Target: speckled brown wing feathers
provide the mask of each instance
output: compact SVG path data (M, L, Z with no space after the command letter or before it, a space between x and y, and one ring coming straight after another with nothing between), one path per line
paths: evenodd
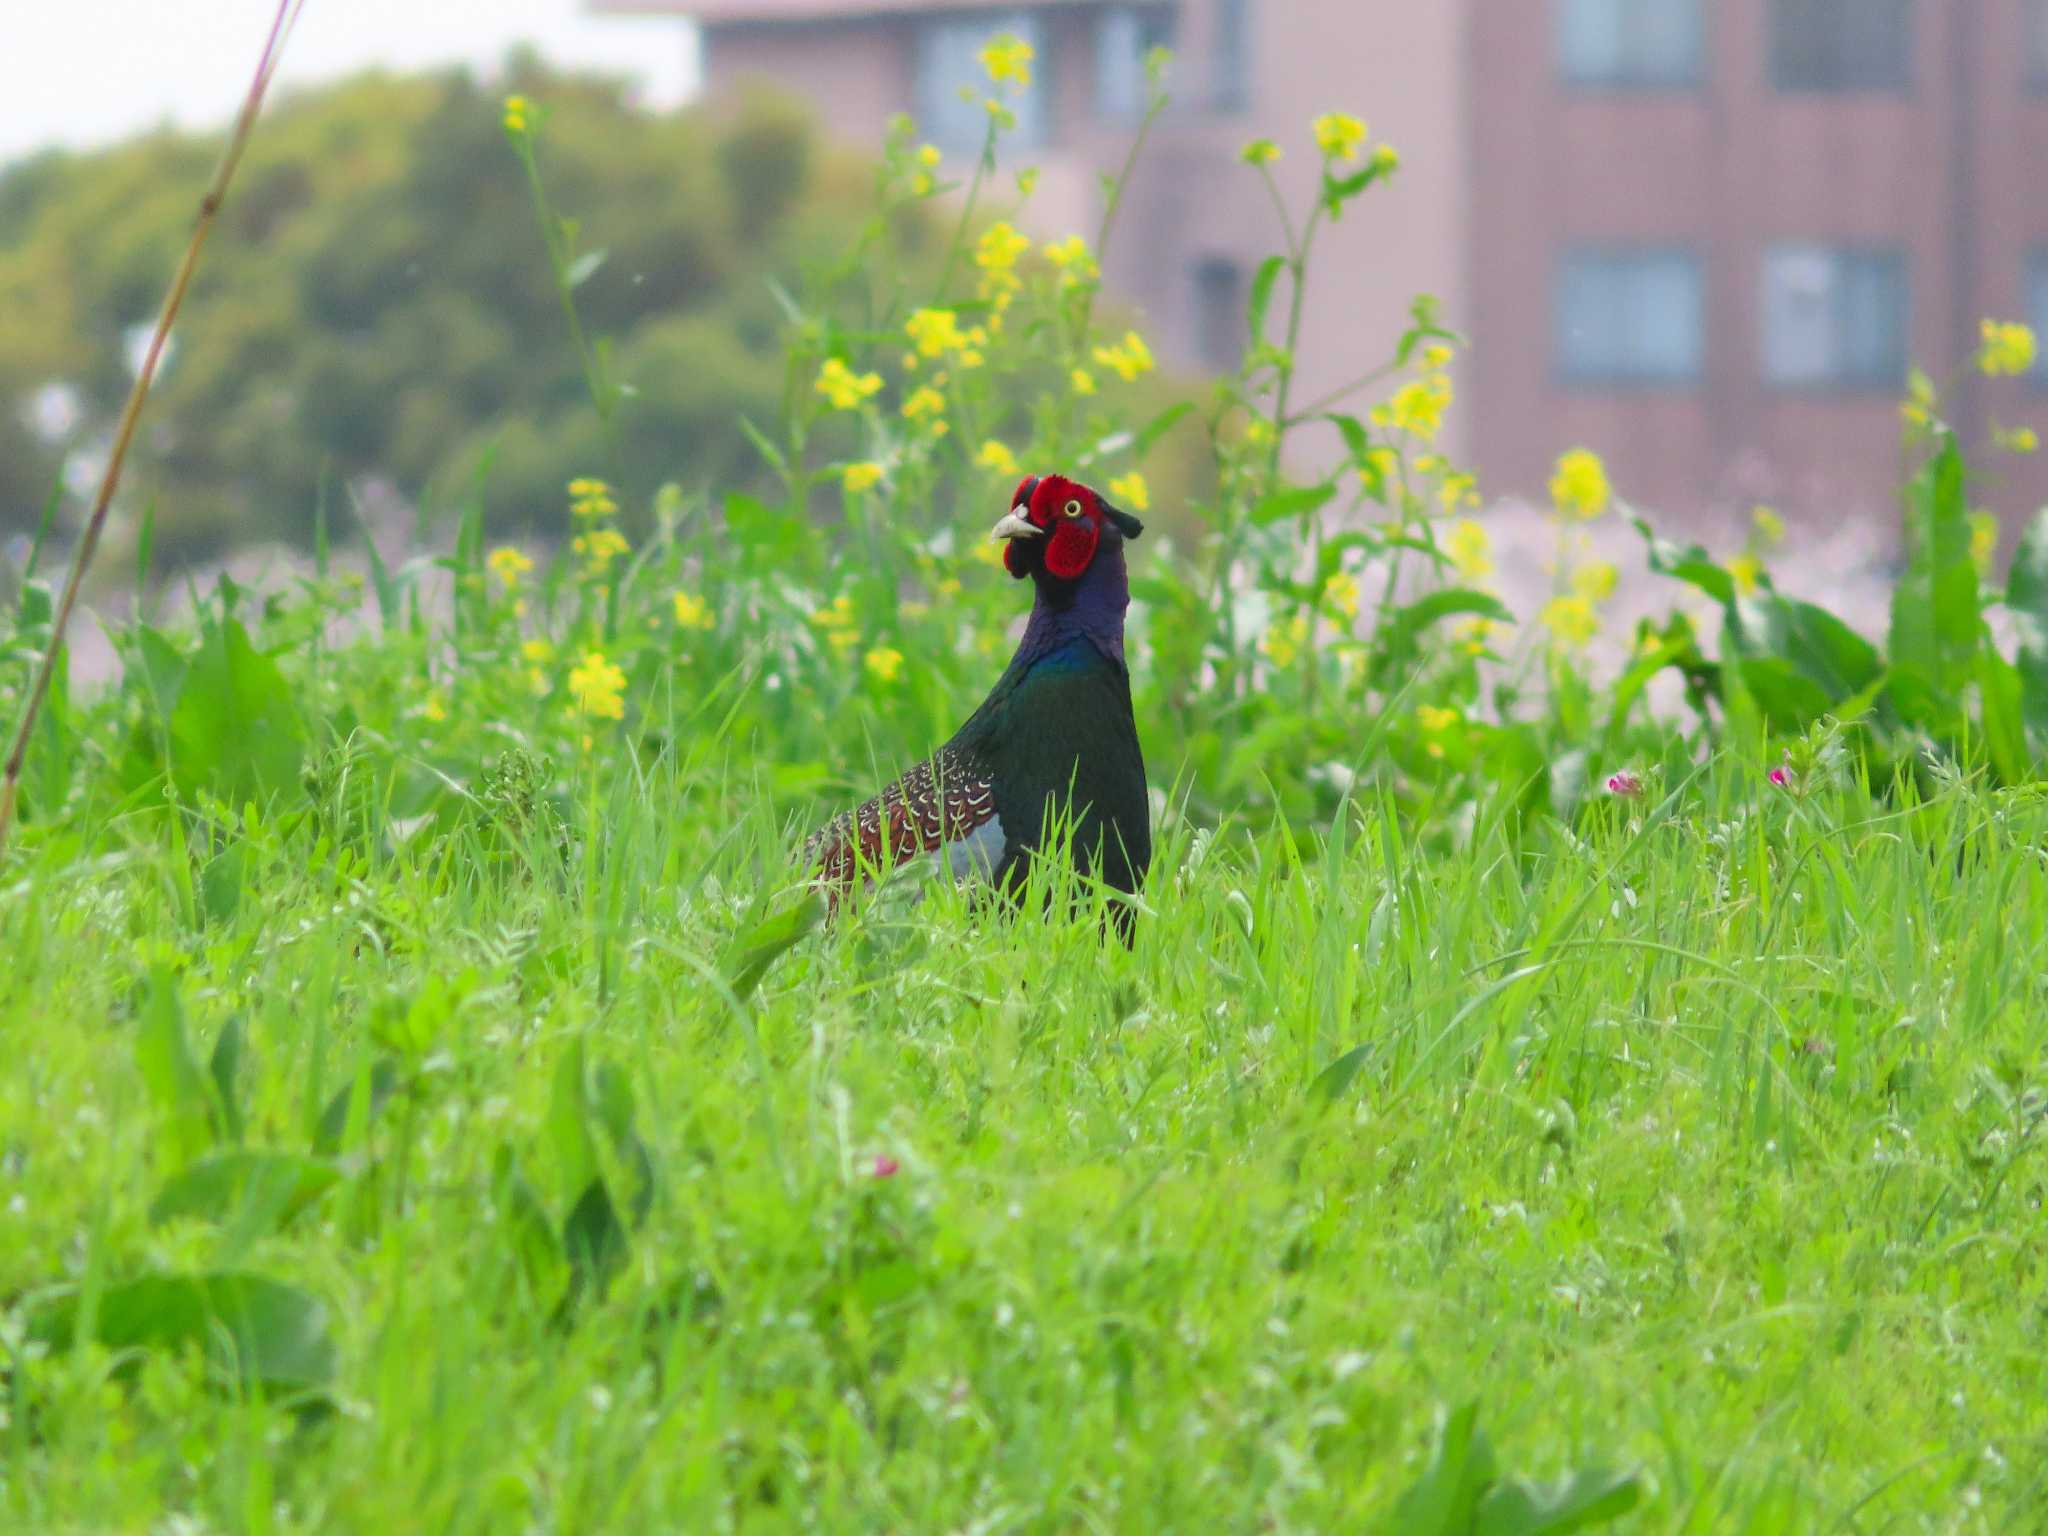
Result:
M947 746L933 758L915 766L877 796L825 826L808 841L803 854L806 867L817 871L833 905L865 876L966 839L996 818L993 777L957 747Z

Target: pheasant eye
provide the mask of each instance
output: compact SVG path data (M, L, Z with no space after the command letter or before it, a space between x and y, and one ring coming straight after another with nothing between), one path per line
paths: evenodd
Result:
M1084 509L1081 501L1077 499L1066 501L1063 511L1064 515L1070 519L1081 517Z

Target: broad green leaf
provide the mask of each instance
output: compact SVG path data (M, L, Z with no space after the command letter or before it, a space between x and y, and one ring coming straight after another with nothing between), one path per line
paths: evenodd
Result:
M1788 662L1772 656L1752 656L1739 659L1734 666L1743 683L1773 730L1784 733L1797 733L1828 713L1835 700L1827 691Z
M1979 582L1971 555L1965 467L1953 433L1943 432L1940 448L1908 484L1906 495L1907 570L1893 593L1890 643L1894 704L1907 722L1941 733L1953 733L1960 718L1963 690L1972 677L1981 628Z
M206 1078L189 1050L176 981L166 970L152 973L135 1046L137 1065L154 1104L162 1117L171 1166L181 1166L204 1153L214 1141L211 1126L213 1101Z
M315 1132L314 1150L321 1155L333 1155L354 1144L380 1112L399 1084L397 1064L388 1058L378 1060L373 1067L366 1064L351 1081L332 1096L324 1109Z
M1265 497L1250 511L1250 521L1257 526L1268 526L1286 520L1303 517L1318 511L1335 497L1336 484L1327 482L1316 486L1283 488Z
M1346 1051L1319 1073L1309 1086L1308 1097L1317 1106L1325 1108L1343 1097L1374 1052L1374 1045L1366 1044ZM1380 921L1380 913L1375 911L1374 922Z
M1286 266L1286 259L1278 254L1267 258L1261 265L1251 285L1247 307L1247 317L1250 337L1255 345L1264 341L1265 326L1276 284Z
M1980 647L1977 658L1977 683L1982 715L1982 729L1986 753L1998 778L2007 785L2023 784L2033 779L2031 753L2026 739L2024 689L2021 672L1986 643Z
M506 1233L532 1296L552 1298L559 1295L566 1279L560 1242L548 1213L509 1146L501 1145L495 1154L493 1169L493 1198L500 1221L500 1229Z
M813 891L800 900L759 922L736 944L724 972L735 997L744 1002L758 986L776 960L820 925L826 912L823 898Z
M221 1118L224 1139L239 1143L244 1133L244 1123L240 1105L237 1077L243 1052L245 1029L242 1018L236 1014L223 1027L209 1059L208 1070Z
M93 1338L112 1350L199 1351L217 1379L286 1391L324 1388L333 1379L336 1362L325 1303L302 1289L259 1275L235 1271L190 1275L149 1275L116 1284L99 1293L94 1311ZM81 1302L76 1288L66 1288L30 1308L30 1335L54 1349L67 1349L77 1340Z
M205 790L232 804L299 792L302 734L293 689L275 661L255 650L240 623L230 619L210 628L198 651L191 657L169 723L173 779L187 791Z
M1472 1536L1480 1500L1495 1480L1495 1460L1487 1436L1477 1427L1478 1401L1471 1400L1448 1412L1440 1410L1429 1460L1422 1474L1397 1502L1392 1527L1407 1536Z
M339 1179L339 1170L330 1162L297 1154L238 1149L204 1158L168 1181L150 1207L150 1221L157 1224L180 1218L194 1218L223 1223L246 1213L255 1226L266 1232L284 1228Z
M1641 1475L1596 1468L1581 1468L1548 1485L1517 1478L1501 1481L1480 1501L1473 1536L1560 1536L1609 1524L1634 1508L1641 1497Z

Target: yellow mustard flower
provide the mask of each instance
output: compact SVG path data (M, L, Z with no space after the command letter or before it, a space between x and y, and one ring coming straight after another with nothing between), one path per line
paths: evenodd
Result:
M678 590L673 595L675 622L680 629L709 630L714 627L714 618L708 602L702 596Z
M1482 616L1471 616L1459 622L1452 631L1453 641L1467 654L1475 657L1484 653L1489 645L1496 622Z
M1136 331L1129 331L1120 342L1112 346L1097 346L1093 352L1094 360L1102 366L1111 369L1128 383L1155 369L1155 361L1147 345Z
M1010 271L1030 249L1031 241L1006 221L999 221L988 229L979 239L974 258L978 266L987 271Z
M1730 559L1726 564L1725 568L1733 580L1738 593L1745 596L1755 593L1760 587L1764 570L1762 560L1753 552L1745 551Z
M2017 376L2029 372L2034 366L2038 355L2036 336L2026 324L1999 322L1987 319L1981 325L1983 343L1978 360L1981 371L1988 377Z
M534 562L520 549L510 546L503 546L492 551L487 560L488 569L499 578L508 592L517 588L523 575L534 569Z
M586 560L588 574L602 575L617 557L629 552L630 544L617 530L610 528L598 528L586 535L578 535L572 542L573 551Z
M1071 282L1085 282L1099 276L1099 267L1082 236L1075 234L1062 241L1047 244L1043 249L1044 258Z
M1382 178L1390 176L1398 170L1401 162L1399 153L1392 144L1382 143L1375 147L1370 162L1375 172Z
M1452 347L1441 343L1435 343L1424 348L1421 354L1421 361L1424 368L1431 371L1441 371L1449 366L1456 356Z
M960 329L957 317L951 310L927 309L916 310L906 323L906 331L919 355L928 358L937 358L965 347L968 343L966 335Z
M2039 451L2040 440L2036 431L2028 426L2010 429L1999 428L1994 430L1994 440L2001 449L2020 455L2031 455Z
M1320 116L1313 124L1314 135L1319 148L1328 159L1349 160L1356 157L1367 136L1367 126L1363 121L1352 115L1339 113Z
M1477 477L1472 472L1452 471L1444 476L1438 488L1438 499L1444 511L1451 512L1464 507L1477 508L1480 504Z
M1461 718L1459 711L1453 708L1422 705L1416 709L1416 718L1425 731L1431 734L1443 734L1457 725Z
M902 652L892 647L882 646L869 650L864 659L864 665L869 674L882 683L892 683L901 672L905 659Z
M626 681L624 672L598 651L589 651L571 672L568 679L569 689L579 711L590 717L617 720L624 716L623 693Z
M1327 580L1324 587L1324 596L1335 610L1347 618L1354 618L1359 614L1361 603L1361 588L1357 579L1352 573L1340 569L1332 574Z
M1020 473L1020 467L1012 451L1000 441L992 439L984 443L975 460L978 466L994 471L1005 477L1017 477Z
M927 170L936 170L942 162L942 152L934 145L927 143L918 148L916 159L921 166Z
M1075 393L1080 396L1086 397L1096 395L1098 387L1094 375L1085 369L1075 368L1070 375L1070 382Z
M514 94L506 97L503 104L503 126L506 132L513 135L523 135L528 131L530 104L526 96Z
M1031 64L1035 57L1034 47L1012 34L1005 33L994 37L980 52L978 57L992 85L1014 82L1019 87L1029 87L1031 80Z
M1541 621L1563 644L1574 647L1583 646L1598 633L1599 620L1592 606L1584 597L1572 595L1553 598L1542 612Z
M1969 513L1968 520L1970 535L1969 553L1981 579L1988 579L1991 575L2000 537L2000 527L1996 516L1982 509Z
M1441 429L1445 414L1454 398L1453 388L1447 376L1439 372L1404 384L1383 405L1372 411L1372 420L1383 428L1406 431L1425 443L1434 442Z
M1257 138L1247 143L1240 152L1240 156L1244 163L1254 166L1263 166L1275 163L1281 156L1281 150L1275 142L1268 138Z
M1149 486L1143 474L1134 470L1128 474L1112 479L1109 488L1112 498L1129 510L1141 512L1150 510Z
M885 471L881 464L869 461L848 464L842 472L842 482L846 490L856 493L866 491L881 481Z
M1604 464L1596 454L1584 449L1574 449L1559 457L1549 489L1554 503L1560 511L1570 512L1585 520L1598 519L1607 509L1611 499L1611 490Z
M618 505L605 481L588 478L578 478L570 482L568 488L574 517L589 520L599 519L617 514Z
M447 719L447 711L445 697L440 689L429 689L422 706L421 713L428 722L441 723Z
M1490 537L1484 527L1467 517L1459 520L1451 526L1444 545L1446 552L1460 576L1468 582L1482 581L1493 573Z
M945 397L936 389L928 385L919 388L906 400L902 408L902 414L908 419L915 422L939 417L945 409Z
M1594 560L1583 565L1573 572L1572 583L1574 594L1593 604L1603 602L1613 594L1618 580L1618 572L1612 563L1602 560Z
M1259 641L1259 648L1277 668L1287 669L1298 659L1309 637L1310 623L1306 615L1298 615L1290 621L1271 625Z
M1758 540L1766 547L1775 547L1783 542L1785 535L1785 525L1781 517L1769 506L1760 505L1752 509L1751 516L1752 527Z
M833 358L824 362L814 386L817 392L825 396L835 410L853 410L882 389L884 382L878 373L855 374L841 359Z

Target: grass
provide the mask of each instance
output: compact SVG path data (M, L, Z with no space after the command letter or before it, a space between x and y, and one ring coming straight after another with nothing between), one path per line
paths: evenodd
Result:
M1633 1531L2015 1531L2045 1524L2042 974L2048 973L2048 806L1951 784L1925 805L1885 808L1848 789L1797 800L1713 768L1635 825L1618 814L1517 846L1482 821L1465 847L1410 845L1396 816L1360 806L1325 840L1192 834L1169 817L1135 952L1099 944L1089 923L977 920L952 892L880 900L791 950L744 996L737 949L790 844L740 769L662 756L641 766L593 761L571 793L566 863L551 836L374 836L356 856L312 815L245 822L178 848L150 809L24 850L0 896L0 1288L16 1380L0 1451L6 1521L16 1529L469 1530L822 1529L989 1530L1473 1528L1417 1513L1439 1415L1471 1401L1501 1470L1543 1484L1567 1472L1637 1472ZM67 1280L103 1295L140 1272L262 1272L319 1298L334 1351L323 1412L201 1349L34 1348L36 1289ZM150 1219L165 1180L226 1143L310 1155L329 1112L331 1185L291 1220L248 1193L207 1218ZM240 1065L190 1104L147 1057L169 1018L202 1062L233 1022ZM588 1253L549 1238L588 1177L615 1195ZM374 1114L367 1086L384 1060L399 1086Z

